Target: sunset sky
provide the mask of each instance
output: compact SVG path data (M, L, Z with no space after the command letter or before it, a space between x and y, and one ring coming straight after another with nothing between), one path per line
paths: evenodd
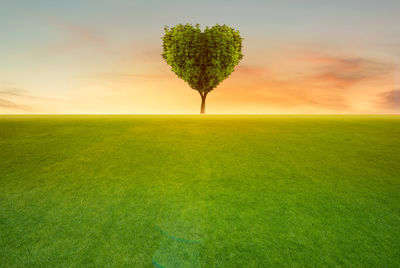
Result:
M223 24L239 29L243 38L243 59L237 67L235 72L207 97L207 113L290 113L303 114L326 113L400 113L400 0L296 0L264 1L258 0L202 1L121 0L19 1L1 1L0 12L0 113L138 113L142 114L175 113L199 113L200 96L173 73L161 57L161 40L164 25L174 26L179 23L199 23L202 27Z

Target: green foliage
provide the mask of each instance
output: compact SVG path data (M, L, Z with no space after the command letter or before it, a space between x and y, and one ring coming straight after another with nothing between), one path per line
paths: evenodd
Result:
M162 38L163 42L163 52L162 56L171 67L173 72L190 85L190 87L202 93L207 93L212 90L232 73L235 67L243 57L242 52L242 39L238 31L226 25L216 25L212 27L208 27L202 32L198 23L194 27L190 24L179 24L174 27L165 26L165 34Z

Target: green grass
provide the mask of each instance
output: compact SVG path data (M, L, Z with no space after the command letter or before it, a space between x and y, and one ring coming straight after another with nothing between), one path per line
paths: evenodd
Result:
M317 266L400 267L400 116L98 116L4 116L0 116L0 266L45 266L49 267L114 266L149 267L156 265L167 267L189 266L216 267Z

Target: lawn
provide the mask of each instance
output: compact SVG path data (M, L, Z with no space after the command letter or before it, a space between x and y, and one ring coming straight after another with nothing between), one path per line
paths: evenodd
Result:
M281 115L271 116L167 115L139 116L101 115L81 116L23 115L19 116L3 115L0 119L0 265L5 267L20 266L70 267L93 266L170 267L241 267L291 266L400 267L400 116L309 116Z

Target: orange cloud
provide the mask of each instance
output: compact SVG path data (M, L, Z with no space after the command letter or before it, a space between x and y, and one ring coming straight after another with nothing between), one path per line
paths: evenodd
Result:
M378 94L376 103L377 107L377 108L385 110L394 111L392 112L400 113L400 89L394 89L392 90L383 92L379 94Z
M378 85L384 82L388 84L390 80L389 76L394 70L393 66L382 61L363 57L329 56L316 52L303 55L278 55L263 62L262 58L256 65L245 60L238 66L233 74L207 97L207 111L211 113L344 113L373 112L383 110L388 104L379 106L375 98L381 91L388 91L387 85ZM103 66L104 71L98 72L99 68L91 74L77 74L63 105L55 105L59 112L98 113L197 113L200 99L197 93L170 71L170 67L161 59L161 47L149 47L140 49L130 48L112 56L111 64ZM96 38L78 37L87 46L96 46ZM7 97L6 100L19 104L19 99L12 99ZM47 107L51 107L50 102L46 102ZM24 94L19 91L14 94ZM379 100L383 102L383 95Z
M304 113L341 113L372 112L373 99L377 92L384 91L386 87L374 88L378 83L389 82L388 78L392 71L393 66L384 62L363 57L327 56L314 52L301 57L283 55L268 63L268 67L246 63L239 64L233 74L208 96L208 113L233 113L237 112L258 113L279 113L283 112ZM109 104L111 100L118 101L128 107L130 102L137 101L134 107L143 111L170 112L178 111L187 112L197 112L199 98L195 91L189 88L184 82L171 72L169 67L163 61L160 55L161 48L147 48L142 51L136 50L136 58L133 54L129 61L122 60L117 70L133 70L131 71L116 71L96 73L89 84L94 85L96 79L98 85L109 89L109 94L105 88L102 95ZM280 59L287 61L280 66ZM96 89L92 94L100 95ZM134 70L139 65L140 69Z
M55 104L60 104L64 100L54 98L46 97L35 96L31 95L25 90L19 88L11 87L0 87L0 112L6 112L10 111L15 112L23 112L27 113L40 112L48 112L47 108Z
M120 80L141 79L163 79L168 78L171 76L164 73L154 73L144 74L124 72L100 72L93 75L97 78L103 79Z
M323 112L345 112L372 111L373 104L371 103L374 92L383 90L389 83L394 69L393 65L382 61L370 59L366 57L327 56L316 53L309 53L300 57L294 57L290 70L275 64L275 69L245 64L240 65L234 74L215 91L219 102L231 102L237 104L245 104L262 107L274 107L280 111L295 110L302 111L311 109ZM382 88L373 88L380 84ZM368 107L368 96L370 96L370 103Z
M1 98L0 99L0 109L16 111L20 111L31 112L33 111L32 107L28 106L29 105L18 104L14 102Z
M220 89L216 89L215 93L218 97L218 101L223 102L231 102L237 104L244 104L269 108L274 107L276 111L280 110L283 111L289 108L313 107L327 111L331 111L339 109L348 109L349 107L343 94L338 90L327 90L310 86L315 82L308 77L302 77L285 79L277 75L263 67L259 67L248 65L242 65L232 77L221 85Z
M248 65L247 65L242 64L237 67L236 66L235 72L246 76L256 76L258 77L266 75L269 73L268 69L264 67Z
M341 57L323 56L316 54L318 55L309 55L304 58L306 62L309 62L315 65L314 69L315 73L310 77L317 83L327 84L329 87L346 88L361 82L378 79L390 73L393 69L393 65L379 61L360 57Z

